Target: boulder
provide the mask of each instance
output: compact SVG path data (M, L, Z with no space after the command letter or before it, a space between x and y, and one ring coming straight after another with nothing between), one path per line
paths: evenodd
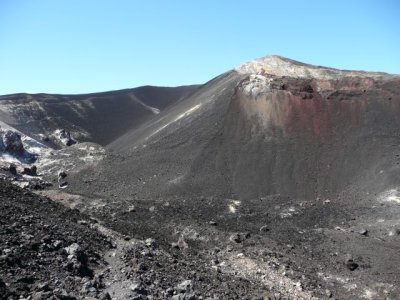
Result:
M58 172L58 181L59 181L67 177L67 173L65 171L61 170Z
M185 300L186 296L185 298L185 294L178 294L173 296L172 296L171 300Z
M24 147L21 139L21 135L16 132L10 130L6 130L2 138L4 147L4 151L9 153L13 155L22 155L24 152Z
M64 181L63 181L59 183L59 187L60 189L64 189L68 187L68 183Z
M15 164L12 163L9 165L9 169L8 169L11 174L13 175L17 175L17 168Z
M68 255L77 256L77 254L80 249L80 248L79 244L75 243L74 243L69 246L64 248L65 251Z
M59 129L55 131L55 135L59 141L63 144L67 146L69 146L73 145L77 143L76 140L73 139L70 132L64 129Z
M33 176L37 176L37 168L34 164L32 167L25 167L22 173L26 175Z
M5 151L5 146L3 140L3 135L4 133L1 129L0 127L0 153Z
M150 238L149 238L145 240L145 243L147 247L154 249L158 247L158 245L156 241L154 240L156 239Z
M176 286L176 290L183 293L187 292L191 290L193 286L193 284L191 280L184 280L184 281L180 283Z
M42 135L41 135L40 139L41 137L41 141L45 142L49 142L50 140L48 136Z
M247 232L245 233L235 233L231 235L229 239L230 239L231 242L240 243L244 241L249 238L250 238L251 234Z
M352 271L356 270L359 266L354 260L352 256L349 254L345 256L345 260L344 262L347 268L351 271Z

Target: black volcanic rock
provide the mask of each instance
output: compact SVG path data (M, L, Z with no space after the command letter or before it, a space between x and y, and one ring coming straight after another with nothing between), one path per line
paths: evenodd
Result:
M8 169L11 174L13 175L17 175L17 169L15 164L10 164Z
M75 144L78 142L74 139L73 139L70 132L64 129L60 129L55 131L56 139L66 146L70 146Z
M0 277L0 294L5 300L8 296L7 286L6 285L2 279Z
M0 180L0 299L17 299L21 296L32 296L41 299L48 299L59 290L63 289L72 294L78 294L81 288L81 282L67 280L72 276L92 276L90 268L96 267L104 263L98 256L110 246L100 233L76 222L76 219L88 219L86 215L81 215L78 211L68 209L46 198L24 191L8 182ZM67 259L59 248L80 242L80 248L74 254L72 267L64 263Z
M10 130L6 130L3 135L3 139L4 151L17 156L22 155L24 151L24 147L21 139L21 135L20 135L16 132Z
M34 165L30 167L25 167L22 173L30 176L35 176L39 175L37 173L37 167Z
M28 164L33 163L36 159L35 155L25 150L23 142L21 136L18 132L11 130L7 130L3 131L0 127L0 154L5 153L10 155L18 160Z
M1 130L1 127L0 130L0 153L3 152L4 152L5 148L4 142L3 141L3 137L2 137L4 132Z

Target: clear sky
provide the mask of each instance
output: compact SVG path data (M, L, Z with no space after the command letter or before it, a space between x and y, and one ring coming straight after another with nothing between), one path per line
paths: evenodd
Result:
M147 85L173 86L205 82L243 62L269 54L277 54L308 63L346 69L356 69L400 73L400 1L394 0L302 0L246 1L224 0L158 0L0 0L0 94L21 92L80 93L119 89Z

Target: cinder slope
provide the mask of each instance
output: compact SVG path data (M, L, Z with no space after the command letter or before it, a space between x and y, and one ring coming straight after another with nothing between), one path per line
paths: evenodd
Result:
M139 128L131 131L119 138L109 145L110 150L116 152L116 155L110 155L94 172L98 173L101 178L107 178L108 182L118 182L117 185L100 186L100 190L114 190L125 195L136 193L142 197L147 196L152 197L157 195L161 197L169 189L174 189L181 184L191 170L191 167L195 160L201 156L207 144L219 134L237 83L241 76L235 72L228 72L202 86L189 97L173 105ZM118 159L123 155L123 160ZM185 191L190 192L190 187Z
M133 191L142 197L156 197L166 193L251 198L275 194L283 194L300 199L305 199L323 196L329 197L351 188L363 193L376 191L395 184L398 171L397 166L400 121L398 117L400 106L400 77L381 73L346 71L310 66L275 56L270 56L244 65L209 82L189 97L175 104L144 125L125 134L111 144L110 148L126 156L120 166L113 158L105 162L107 172L101 175L126 184L111 188L128 195ZM118 164L111 171L109 165Z
M104 146L122 134L149 119L185 95L196 90L197 86L185 86L172 88L146 86L137 88L108 92L79 95L22 94L0 96L0 120L14 127L33 138L39 139L39 134L48 135L60 128L68 130L79 141L89 141L98 143Z

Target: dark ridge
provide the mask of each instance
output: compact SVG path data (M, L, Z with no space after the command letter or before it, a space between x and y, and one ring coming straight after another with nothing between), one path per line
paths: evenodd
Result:
M17 94L1 96L0 100L3 105L19 106L15 110L4 114L0 110L0 115L5 120L9 120L9 124L22 132L35 138L40 134L47 135L60 128L70 131L80 141L88 141L98 143L104 146L111 142L119 136L152 118L155 114L150 107L161 111L186 95L196 90L198 86L193 85L173 88L149 86L116 91L78 95L26 94Z

